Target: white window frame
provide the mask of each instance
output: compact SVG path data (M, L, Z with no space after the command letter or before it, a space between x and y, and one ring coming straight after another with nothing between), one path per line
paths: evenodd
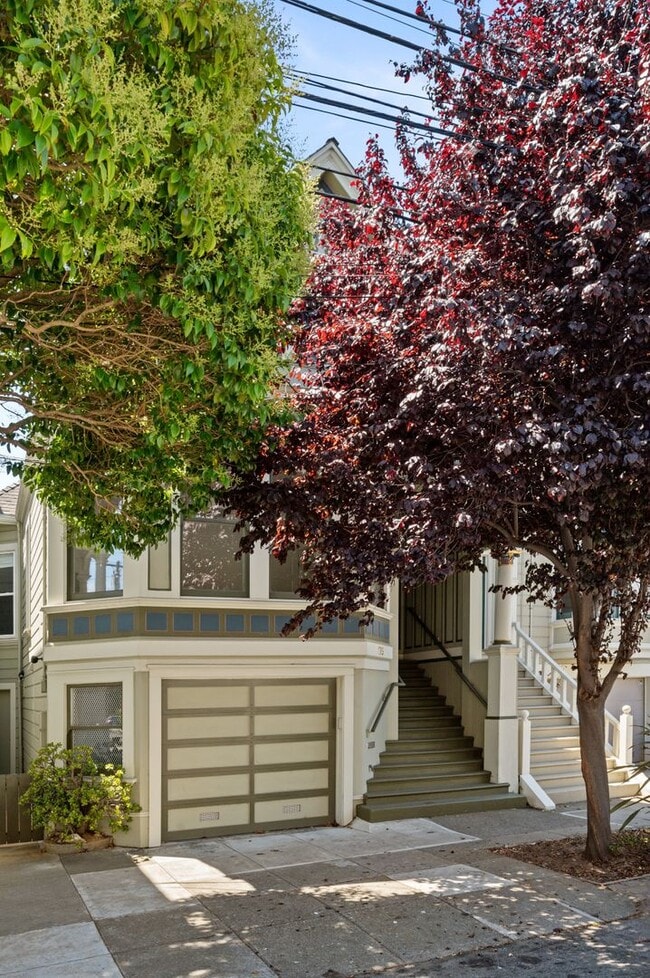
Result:
M13 601L12 612L13 610L12 619L13 623L11 632L5 633L0 633L0 642L16 640L17 636L18 594L18 585L17 574L18 570L17 551L17 546L14 544L0 544L0 554L10 554L12 557L12 592L2 592L3 596L11 595Z

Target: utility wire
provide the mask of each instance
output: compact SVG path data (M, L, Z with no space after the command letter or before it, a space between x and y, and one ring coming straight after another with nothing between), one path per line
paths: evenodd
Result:
M410 29L415 30L430 37L430 31L421 26L426 20L415 16L381 3L377 3L376 6L399 12L403 16L408 17L412 17L419 22L419 26L416 27L409 25ZM402 21L383 12L379 12L375 15L399 24L401 27L407 26ZM364 3L359 0L347 0L351 5L356 6L367 12L368 8ZM372 0L367 1L372 3Z
M293 69L292 74L301 79L309 77L312 78L322 79L352 86L399 96L401 94L395 90L372 85L317 73L312 71L302 71L299 69ZM413 98L431 103L430 98L425 95L409 94L409 98Z
M431 120L432 116L429 114L416 111L411 109L407 106L402 106L369 96L355 93L337 86L330 85L323 82L305 80L305 83L309 86L318 88L365 101L387 108L393 109L399 112L407 112L411 115L414 115L427 120ZM301 92L302 95L306 94Z
M360 118L355 118L347 114L340 113L330 110L324 109L311 105L302 105L298 102L294 102L292 107L311 111L342 119L346 121L360 124L366 128L379 129L383 129L394 133L394 126L389 125Z
M402 9L378 0L363 0L363 4L398 13L401 17L416 21L420 25L426 23L432 26L461 37L467 36L459 29L451 26L426 15L422 16ZM346 0L356 6L363 6L358 0ZM397 18L388 17L384 14L379 14L393 20ZM429 34L429 29L422 32ZM413 29L424 30L421 27Z
M400 116L394 116L374 109L352 106L348 103L304 92L299 94L299 98L336 108L355 111L370 117L388 121L419 132L452 138L462 142L470 142L472 137L460 135L451 131L415 121L409 121Z
M314 14L398 45L419 53L426 49L424 46L377 29L318 7L301 0L282 0L287 4L308 13ZM460 58L439 54L440 59L447 64L474 72L480 71L476 66ZM490 77L508 84L514 85L518 84L516 79L491 71L487 71ZM532 86L521 86L530 88Z

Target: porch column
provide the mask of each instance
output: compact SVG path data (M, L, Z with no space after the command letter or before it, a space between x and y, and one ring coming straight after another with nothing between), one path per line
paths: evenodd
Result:
M519 781L517 695L517 647L510 644L496 644L485 650L488 661L488 702L485 723L484 761L486 770L490 770L492 782L507 783L510 791L518 792Z
M498 591L494 596L495 604L495 633L494 644L512 644L512 624L515 619L516 611L516 595L512 594L504 595L502 591ZM499 559L497 571L497 579L496 584L502 587L512 587L517 581L515 559L518 553L511 551L505 556Z
M516 595L503 595L500 591L495 596L495 643L485 651L488 661L488 701L485 725L484 761L486 769L490 771L493 782L508 783L510 792L518 792L519 780L517 696L517 663L518 647L512 643L512 624L515 617ZM511 587L516 581L514 552L499 560L497 584Z

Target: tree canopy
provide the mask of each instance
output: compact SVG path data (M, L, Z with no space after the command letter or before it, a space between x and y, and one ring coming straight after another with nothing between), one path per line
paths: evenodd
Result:
M176 512L195 510L206 503L210 486L227 478L227 465L246 467L262 428L281 405L267 393L282 364L278 351L286 335L284 312L304 278L311 219L305 176L282 141L280 123L290 98L278 58L284 43L282 31L264 6L238 0L9 0L0 13L0 298L0 442L27 452L27 463L16 460L12 468L84 538L99 546L120 546L133 553L162 536Z
M405 181L388 175L379 146L371 144L361 173L360 207L331 202L322 212L323 252L316 261L306 295L294 306L298 380L293 397L299 419L271 434L259 459L258 476L271 476L264 484L244 481L232 499L251 527L250 537L269 543L280 558L298 544L305 547L307 613L331 617L382 599L377 584L398 576L406 585L439 580L453 571L476 566L484 552L521 548L544 559L530 562L526 584L531 596L552 603L567 592L573 605L581 723L598 740L584 712L592 704L601 712L607 692L638 646L650 603L650 462L648 424L650 308L650 15L646 0L502 0L486 28L474 1L459 2L465 38L452 52L455 66L443 57L449 39L434 25L435 44L398 73L425 77L442 139L414 144L404 128L399 137ZM607 790L604 758L596 763L600 795ZM614 607L621 612L617 642L610 644Z

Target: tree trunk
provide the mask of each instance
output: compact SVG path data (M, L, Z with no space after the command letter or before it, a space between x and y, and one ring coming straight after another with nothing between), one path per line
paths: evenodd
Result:
M612 836L610 818L610 802L605 747L605 729L604 720L605 698L601 695L589 697L578 696L578 710L580 729L581 766L586 789L587 803L587 835L585 855L592 862L604 862L608 860Z

